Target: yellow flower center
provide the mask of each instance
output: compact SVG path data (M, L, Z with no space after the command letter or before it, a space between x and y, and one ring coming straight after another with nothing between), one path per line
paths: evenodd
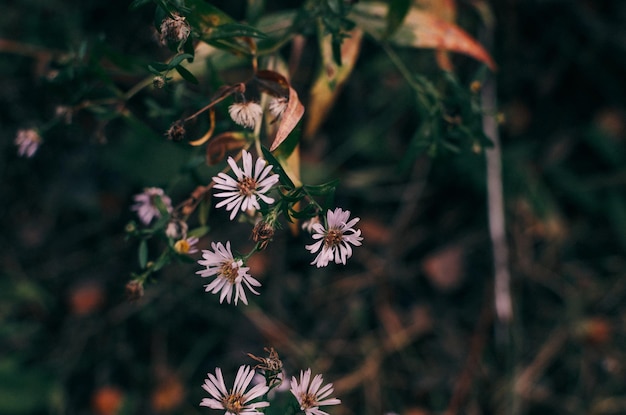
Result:
M336 229L330 229L326 234L324 237L324 245L330 248L334 247L340 244L343 240L343 233L340 231Z
M191 247L191 246L187 240L183 239L182 239L175 242L174 247L174 248L177 253L184 254L188 253Z
M301 397L301 407L304 408L309 408L317 406L317 402L314 395L310 394L302 394Z
M256 181L252 178L248 177L242 177L244 178L240 179L237 185L239 192L244 196L249 196L253 195L257 185Z
M222 264L220 273L222 277L226 279L232 284L234 284L238 275L238 266L233 263L235 262L229 261L222 263Z
M222 403L225 409L229 412L238 414L244 406L243 395L239 394L232 394L232 393L222 399Z

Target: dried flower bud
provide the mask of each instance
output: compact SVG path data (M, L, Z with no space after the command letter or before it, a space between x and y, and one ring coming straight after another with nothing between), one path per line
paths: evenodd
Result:
M470 89L472 93L478 93L482 88L482 84L480 81L476 80L474 80L470 85Z
M274 235L274 226L264 221L258 221L254 227L252 233L252 239L256 242L260 242L259 250L264 250L269 242L270 242Z
M129 301L133 302L137 301L143 297L144 291L143 282L136 280L131 280L126 284L125 288L126 296Z
M185 138L186 131L184 127L184 122L181 120L177 120L179 121L174 122L167 131L166 135L169 139L177 142L181 141Z
M167 237L174 239L178 239L185 238L188 230L188 226L186 222L182 220L178 219L173 219L168 222L165 233Z
M155 76L153 79L152 83L154 88L161 89L165 86L165 79L161 76Z
M268 348L264 348L264 351L268 353L268 357L259 357L249 353L248 354L249 357L260 363L253 368L266 371L276 375L283 371L283 364L279 357L278 353L276 351L273 347Z
M288 101L288 97L273 97L269 104L269 111L275 118L279 118L283 114L287 107Z
M190 26L184 17L177 14L173 14L172 17L169 17L163 20L160 27L160 41L163 45L167 45L169 43L174 43L181 44L185 42L191 32Z
M42 142L41 138L37 131L33 129L22 129L17 131L17 135L14 142L18 149L18 156L24 156L28 158L33 156Z
M259 121L260 121L263 111L260 105L255 102L246 102L244 103L235 103L229 106L229 114L233 121L239 125L253 130Z

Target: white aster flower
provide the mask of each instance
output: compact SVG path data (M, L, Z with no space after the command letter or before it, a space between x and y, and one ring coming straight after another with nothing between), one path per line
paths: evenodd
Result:
M283 114L287 107L288 103L288 98L284 97L273 97L270 101L268 107L270 112L275 118L279 118Z
M215 294L221 291L220 298L220 304L225 298L230 305L234 292L234 303L236 306L240 297L242 302L247 305L248 303L244 288L244 284L254 294L259 295L259 293L252 288L261 286L260 282L248 274L249 267L244 267L241 259L235 260L232 254L229 241L224 245L220 242L211 244L213 251L209 250L203 250L203 260L197 261L201 265L206 266L206 269L195 273L203 277L207 277L217 275L216 279L209 284L205 286L205 291Z
M306 231L310 234L312 234L314 229L313 229L315 224L319 224L320 220L318 216L315 216L301 223L301 229Z
M256 409L269 406L269 402L264 401L250 402L263 395L270 389L263 383L258 384L246 392L246 390L256 372L249 366L241 365L237 373L233 388L229 391L227 391L220 367L215 369L215 375L208 373L208 377L202 387L206 391L211 395L211 398L204 398L199 406L204 406L214 409L225 409L225 415L237 415L241 414L252 415L262 415L264 414Z
M231 118L237 124L250 129L254 129L257 123L260 122L263 111L261 106L257 102L248 101L250 102L239 103L235 103L229 106L228 110Z
M334 398L327 399L334 391L332 382L322 387L323 379L321 374L316 375L311 382L311 370L310 368L305 371L301 371L299 383L295 377L292 377L290 390L297 400L300 405L300 409L304 411L306 415L328 415L328 413L319 409L320 406L336 405L341 403L340 399Z
M14 142L18 149L17 151L19 156L24 156L28 158L32 157L35 153L40 145L42 141L41 137L36 130L32 129L21 129L17 131L17 135Z
M168 212L172 211L171 199L167 196L161 188L151 187L149 188L145 188L143 192L134 196L135 203L131 208L131 210L136 211L141 222L147 225L155 218L161 218L161 213L157 204L157 199L160 199L162 204L163 204Z
M336 208L334 211L328 210L326 220L326 228L320 223L312 224L313 230L312 238L318 241L310 245L306 245L306 249L313 253L320 251L315 259L311 264L320 267L327 266L329 262L333 261L337 264L346 264L347 259L352 256L352 247L349 245L360 246L362 240L361 231L352 228L361 218L355 218L349 221L350 211L344 211L340 208Z
M190 237L192 238L187 238L176 241L174 245L174 249L177 253L182 254L193 254L199 252L195 245L199 242L199 238L195 237Z
M257 199L260 199L268 205L274 203L274 199L265 195L279 180L279 176L276 174L269 175L273 166L268 164L264 159L258 158L254 166L252 163L252 155L243 149L242 153L243 165L243 169L239 168L233 158L229 157L228 162L236 176L237 180L222 172L212 179L215 183L214 188L225 191L214 195L224 199L215 206L219 208L226 205L226 210L231 211L230 219L233 220L239 210L245 211L252 209L259 210L260 206Z

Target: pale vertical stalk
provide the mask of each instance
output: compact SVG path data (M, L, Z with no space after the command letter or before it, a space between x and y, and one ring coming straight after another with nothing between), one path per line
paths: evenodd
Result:
M513 317L513 312L510 288L510 279L508 246L506 238L506 233L502 177L501 148L496 117L497 99L495 78L491 76L484 84L481 95L483 107L487 110L483 118L483 129L486 135L493 143L493 148L486 151L489 225L492 246L494 267L494 301L496 316L501 323L509 323ZM489 27L483 34L484 45L490 50L493 42L493 27Z
M493 148L486 151L487 171L488 203L490 236L492 243L495 279L494 294L496 316L500 322L510 322L513 316L512 303L510 289L510 275L508 263L508 246L506 238L501 161L501 146L499 138L496 116L493 112L496 107L496 90L495 79L485 83L482 92L482 105L490 111L483 118L483 127L485 134L493 141Z

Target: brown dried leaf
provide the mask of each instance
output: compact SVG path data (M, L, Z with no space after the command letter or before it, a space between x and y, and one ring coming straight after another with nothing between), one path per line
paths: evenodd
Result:
M269 151L274 151L289 135L295 128L303 116L305 111L304 107L300 101L296 92L290 85L289 88L289 99L287 107L281 117L281 118L277 133L271 146Z
M464 249L462 245L450 245L436 252L425 258L422 264L422 269L431 283L437 288L443 291L453 290L459 286L463 275L463 269Z
M353 69L360 52L362 41L363 31L357 28L350 32L350 36L344 39L341 46L341 58L342 66L338 66L334 60L332 54L332 37L328 36L323 39L321 47L321 53L323 61L323 67L320 71L315 82L311 88L308 106L308 116L304 133L304 137L310 137L314 136L321 125L326 118L343 85L347 80Z
M238 150L244 147L246 143L245 136L242 132L224 132L214 137L209 143L206 149L206 161L208 165L214 165L222 161L228 151Z
M445 20L430 12L412 8L406 16L403 24L392 36L391 41L397 45L419 48L428 48L451 51L467 55L486 64L491 70L495 70L497 66L490 55L480 43L458 26ZM371 35L379 40L383 37L385 29L385 18L388 6L383 3L360 3L354 6L355 12L350 16Z
M206 133L200 138L196 140L192 141L189 142L190 145L195 146L199 146L203 144L210 139L215 129L215 111L212 107L209 111L210 126Z

